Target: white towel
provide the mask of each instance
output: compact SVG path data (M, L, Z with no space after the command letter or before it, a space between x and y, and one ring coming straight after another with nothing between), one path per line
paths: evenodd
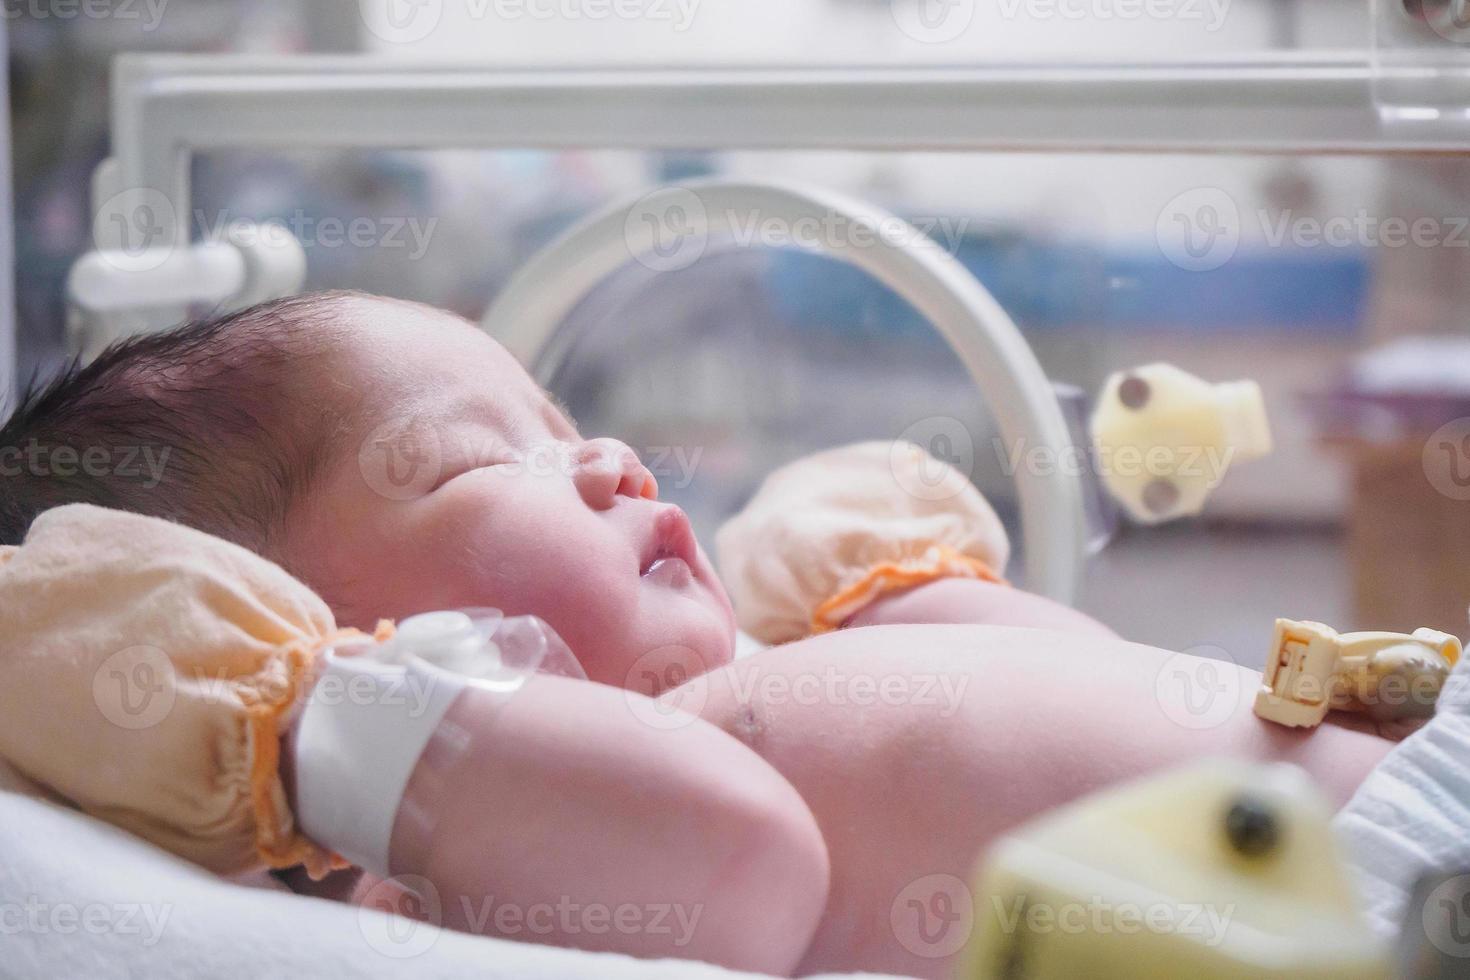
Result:
M1412 889L1420 877L1431 872L1457 873L1470 870L1470 658L1464 658L1447 679L1434 719L1391 751L1362 784L1347 805L1334 819L1334 827L1353 867L1365 908L1373 927L1385 938L1394 938L1403 926Z

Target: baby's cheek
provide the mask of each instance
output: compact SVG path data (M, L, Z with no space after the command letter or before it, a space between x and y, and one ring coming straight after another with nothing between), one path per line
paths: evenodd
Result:
M527 610L540 616L563 638L592 680L622 687L631 661L636 656L638 607L636 591L639 579L626 556L618 556L598 547L595 535L586 534L580 542L563 544L545 550L538 559L536 596L527 596Z
M586 508L570 487L529 476L501 477L488 470L442 492L436 507L434 539L440 541L438 579L448 584L437 591L454 595L458 606L491 605L511 615L534 614L548 623L566 642L592 679L621 686L626 669L626 651L633 646L639 581L634 553L613 527Z

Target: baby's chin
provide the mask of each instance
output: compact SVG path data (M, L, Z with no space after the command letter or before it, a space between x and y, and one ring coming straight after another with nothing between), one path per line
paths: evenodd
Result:
M684 597L698 611L690 630L692 645L699 651L704 673L724 666L731 662L734 656L736 627L732 607L717 578L709 571L706 578L702 575L698 595Z
M647 604L641 612L639 627L631 631L627 648L599 663L583 663L590 679L647 695L654 696L731 662L734 652L734 628L728 605L719 596L681 596L674 601Z

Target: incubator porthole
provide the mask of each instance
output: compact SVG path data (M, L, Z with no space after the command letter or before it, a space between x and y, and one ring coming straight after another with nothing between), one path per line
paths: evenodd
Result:
M632 260L591 290L558 327L546 349L559 352L548 387L566 403L584 436L616 435L634 449L659 482L660 496L685 508L707 547L719 526L751 497L763 476L783 464L820 449L866 440L914 440L961 469L996 506L1014 543L1021 545L1015 467L1033 465L1004 443L983 396L943 338L912 306L871 275L843 261L795 248L743 246L712 240L708 251L689 268L653 270ZM1019 580L1024 565L1014 560L1008 574Z

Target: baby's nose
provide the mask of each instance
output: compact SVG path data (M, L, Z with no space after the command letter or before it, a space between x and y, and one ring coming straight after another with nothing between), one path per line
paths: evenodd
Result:
M578 491L586 503L594 509L606 509L612 506L618 497L658 499L657 481L631 448L617 439L599 438L585 442L577 452L574 481Z

